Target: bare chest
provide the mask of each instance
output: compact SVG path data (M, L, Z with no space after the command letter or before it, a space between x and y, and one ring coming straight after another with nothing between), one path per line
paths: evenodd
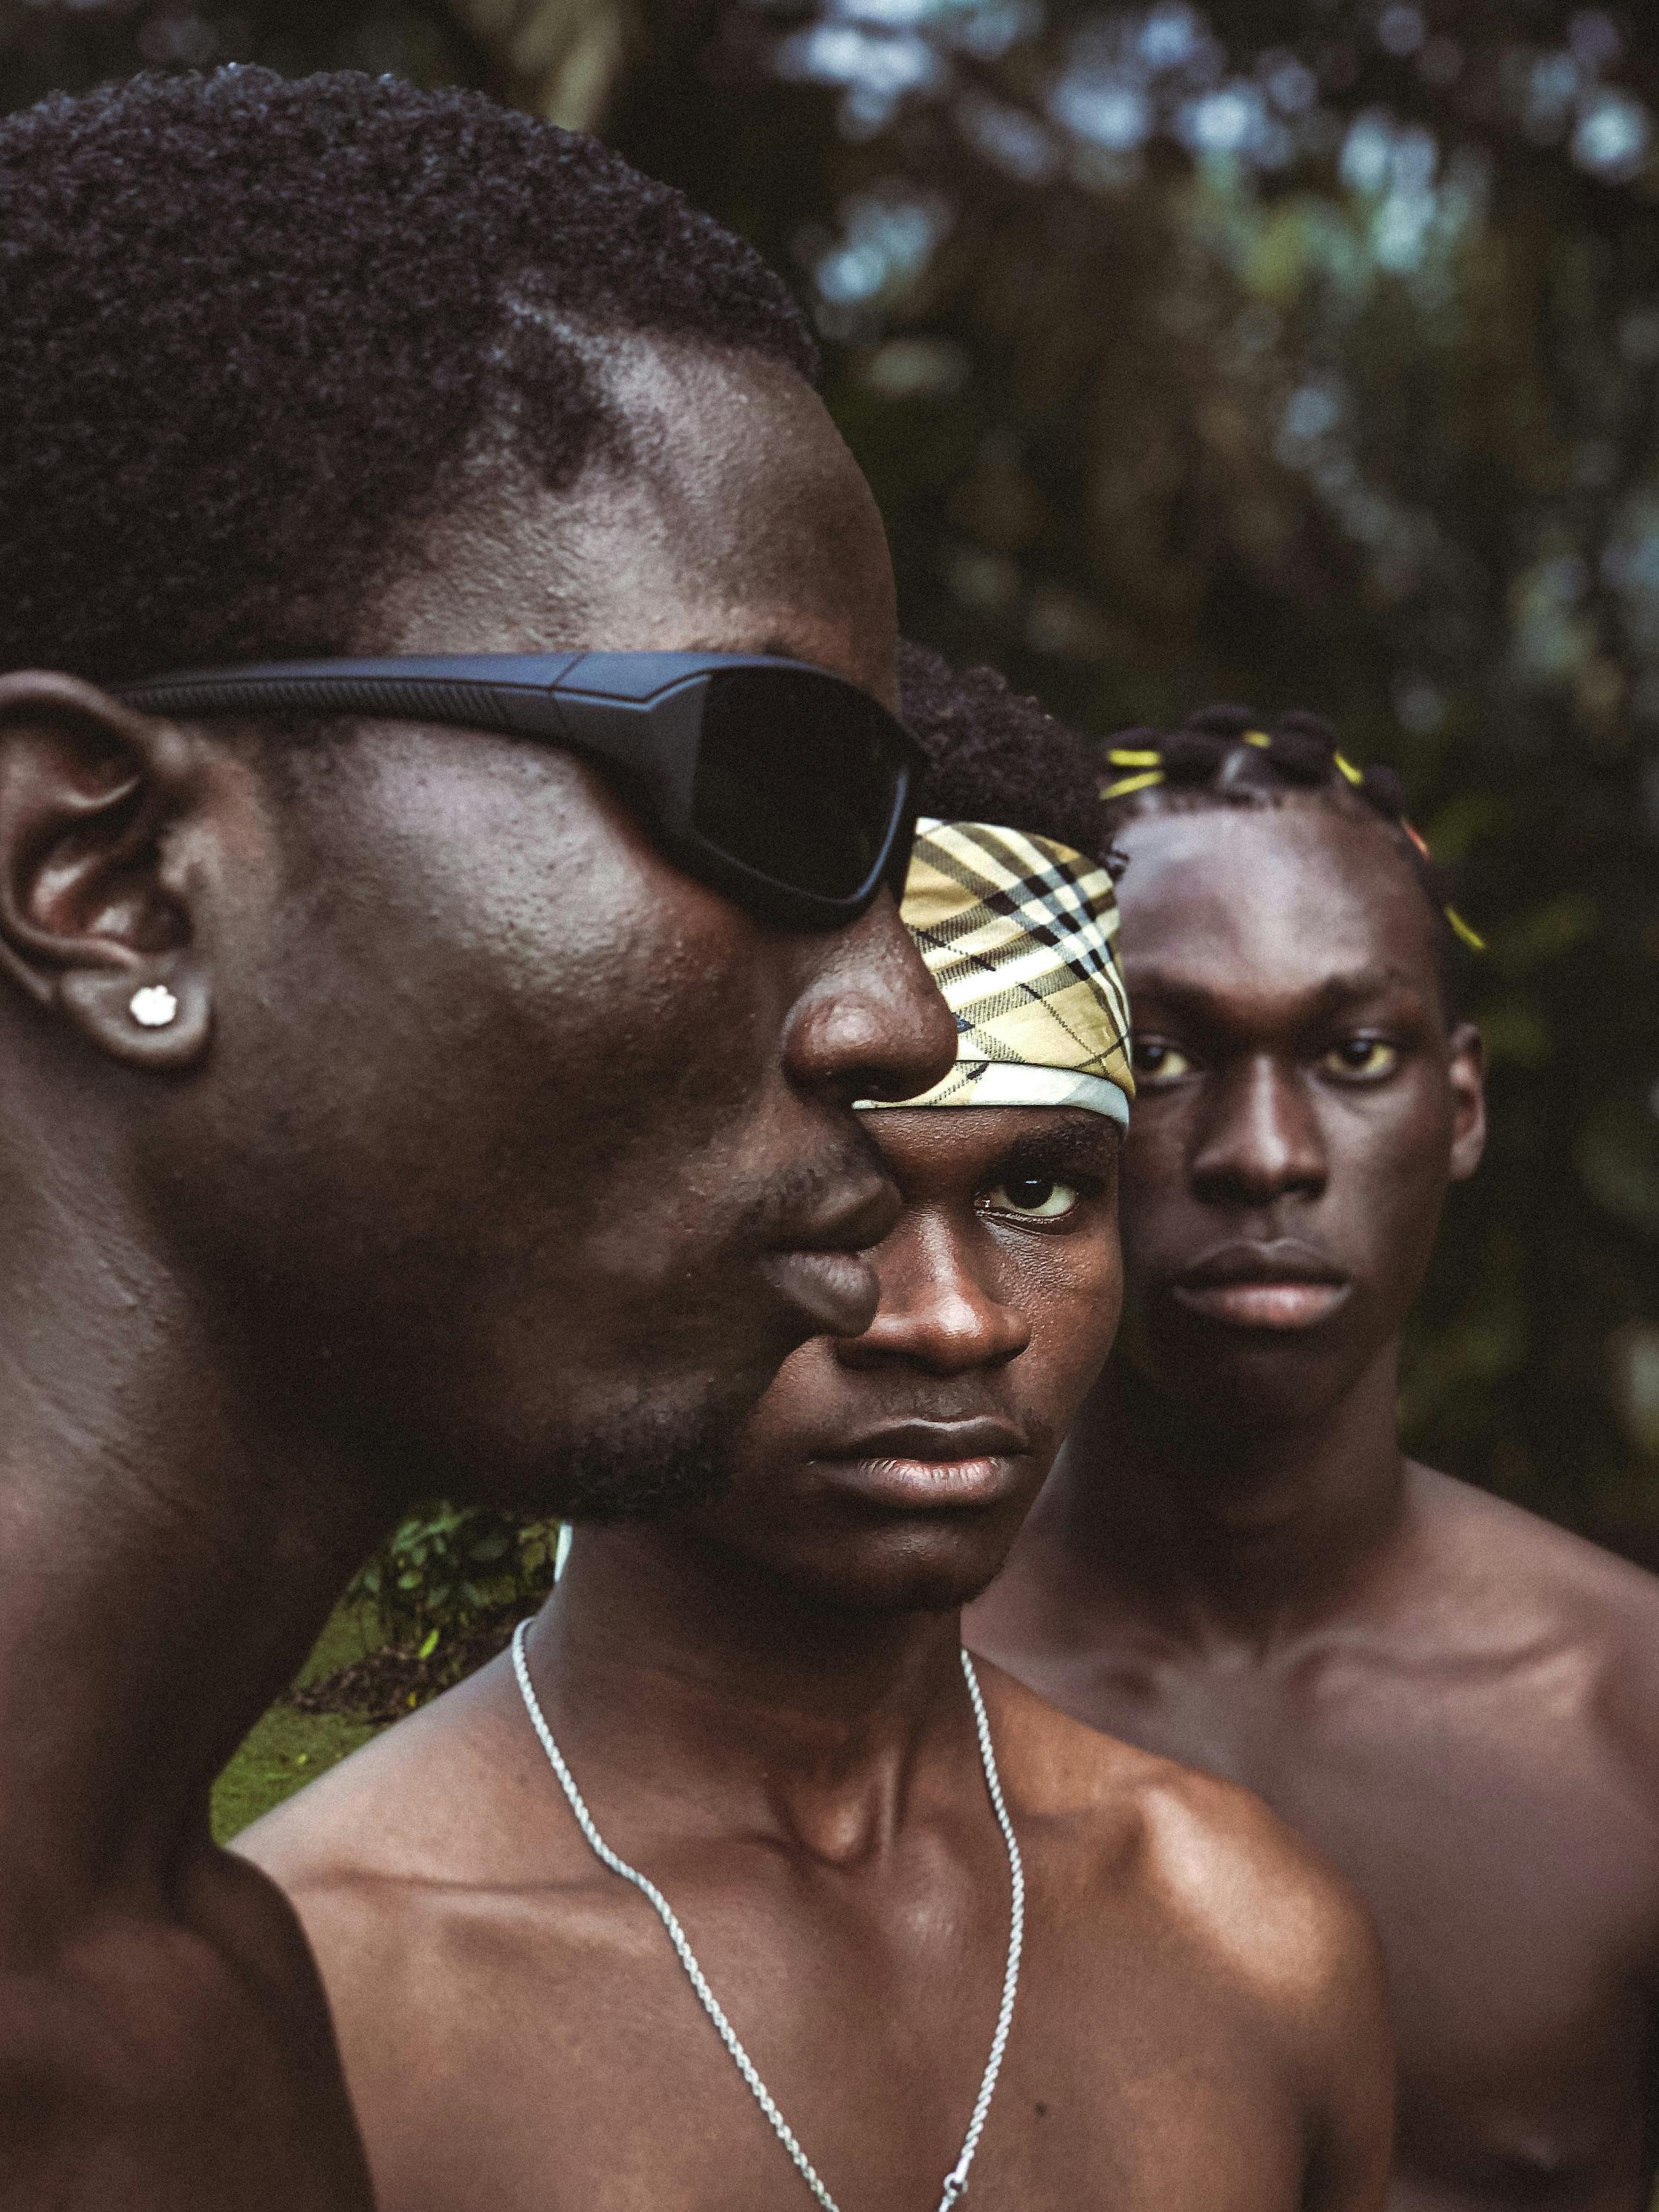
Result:
M1069 1707L1126 1739L1246 1784L1327 1854L1371 1906L1387 1957L1401 2069L1398 2212L1542 2203L1647 2211L1647 2090L1656 2052L1652 1982L1659 1871L1652 1818L1598 1728L1591 1686L1570 1656L1503 1677L1325 1654L1280 1668L1103 1663Z
M784 2212L815 2203L655 1928L643 1915L624 1941L451 1944L441 1984L424 1971L398 2001L413 2034L367 2037L348 2054L383 2212L455 2212L487 2202L499 2212ZM1298 2212L1305 2185L1305 2120L1255 2024L1187 1959L1165 1957L1133 1924L1091 1929L1035 1919L1008 2051L972 2173L971 2203L1051 2212ZM759 1915L746 1942L740 1921L727 1917L698 1947L735 2028L842 2212L933 2212L963 2141L996 2018L1002 1929L956 1966L907 1974L866 1954L852 1974L839 1971L833 1945L790 1946Z

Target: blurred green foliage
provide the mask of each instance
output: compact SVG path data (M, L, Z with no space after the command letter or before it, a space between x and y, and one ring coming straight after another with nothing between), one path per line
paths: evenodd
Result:
M215 1783L210 1812L215 1840L223 1842L372 1738L377 1723L349 1713L301 1711L281 1699L260 1717ZM297 1680L307 1684L365 1657L373 1626L356 1604L343 1600L331 1617Z
M422 1658L429 1657L443 1636L513 1613L516 1617L535 1608L551 1588L558 1522L522 1520L485 1508L458 1508L439 1500L408 1512L356 1577L343 1602L373 1613L380 1644L415 1648Z
M1413 1443L1451 1468L1659 1558L1659 32L1649 10L1520 0L1158 0L1128 9L1055 0L611 0L631 57L608 109L608 135L753 238L809 295L827 346L829 399L877 489L894 538L906 629L963 659L989 659L1089 729L1171 718L1209 697L1322 709L1342 724L1348 751L1398 766L1436 851L1462 868L1462 906L1492 943L1471 988L1492 1059L1493 1142L1481 1176L1455 1196L1417 1330L1404 1407ZM0 90L8 104L131 68L259 58L289 69L344 64L508 88L503 47L477 42L490 10L428 0L0 2ZM464 1531L399 1536L405 1571L465 1591Z

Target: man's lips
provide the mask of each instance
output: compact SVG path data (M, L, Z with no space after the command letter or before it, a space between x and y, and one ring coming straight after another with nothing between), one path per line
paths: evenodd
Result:
M894 1512L985 1506L1000 1503L1018 1482L1030 1445L1018 1427L996 1419L984 1419L954 1422L911 1421L879 1427L814 1453L814 1464L832 1469L836 1491Z
M872 1178L834 1210L784 1231L761 1261L762 1273L811 1322L812 1331L846 1338L861 1334L873 1321L880 1293L877 1276L866 1255L892 1227L900 1206L896 1190L889 1180Z
M1188 1310L1231 1327L1284 1332L1311 1329L1331 1317L1346 1301L1352 1291L1352 1279L1316 1248L1291 1238L1261 1242L1234 1241L1213 1249L1176 1278L1170 1288L1176 1301Z
M872 1264L858 1250L797 1249L769 1253L761 1259L761 1272L786 1300L810 1322L811 1333L852 1338L862 1334L873 1321L879 1298L879 1285Z

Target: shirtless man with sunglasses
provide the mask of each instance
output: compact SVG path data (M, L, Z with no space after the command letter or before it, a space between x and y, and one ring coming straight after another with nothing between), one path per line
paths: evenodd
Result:
M289 1679L353 1568L402 1503L430 1493L648 1514L703 1494L727 1433L799 1341L869 1322L877 1285L862 1253L892 1224L897 1195L851 1112L857 1097L905 1095L948 1066L954 1032L885 888L908 843L912 746L895 722L893 579L873 503L811 386L811 343L782 288L745 247L598 146L465 94L247 70L141 80L0 123L0 2205L166 2212L359 2212L370 2189L321 1989L298 1923L272 1883L209 1839L210 1784L252 1720Z

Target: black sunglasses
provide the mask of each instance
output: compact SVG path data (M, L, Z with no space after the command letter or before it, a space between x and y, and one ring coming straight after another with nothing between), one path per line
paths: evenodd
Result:
M861 689L817 668L782 659L720 653L644 652L289 661L161 675L118 687L118 696L143 710L180 717L354 716L441 722L558 744L604 761L670 860L764 919L793 928L844 926L866 910L884 881L900 893L913 831L921 749L903 726Z

